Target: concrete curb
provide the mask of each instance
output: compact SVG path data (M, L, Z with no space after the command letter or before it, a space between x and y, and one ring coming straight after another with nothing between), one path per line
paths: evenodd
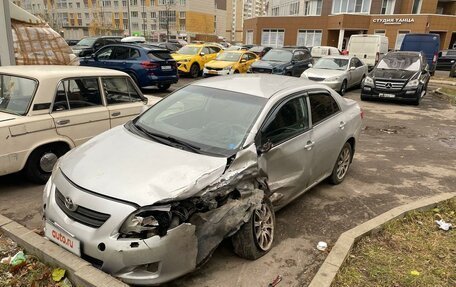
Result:
M341 234L341 235L308 287L330 287L334 279L345 260L348 254L351 250L354 244L359 238L380 230L384 224L393 219L401 218L408 212L415 210L426 210L434 207L437 203L456 197L456 192L452 193L444 193L429 198L425 198L405 205L399 206L368 221L360 225Z
M65 269L68 277L73 282L75 286L98 287L128 287L129 285L123 283L111 276L94 267L88 262L67 251L50 241L42 237L14 221L4 216L0 215L0 231L9 237L25 250L28 254L32 254L36 256L45 263Z
M456 81L452 81L436 80L432 80L432 78L429 82L429 83L434 84L442 84L454 86L456 85Z

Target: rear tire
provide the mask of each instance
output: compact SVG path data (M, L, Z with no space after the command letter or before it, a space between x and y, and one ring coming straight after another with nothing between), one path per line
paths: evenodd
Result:
M344 96L345 93L347 88L347 82L345 79L342 83L341 87L339 91L339 94L342 96Z
M200 69L198 65L199 64L194 63L194 65L193 63L190 69L190 72L189 73L192 78L197 78L200 74Z
M63 145L52 144L40 147L39 147L32 152L27 160L24 170L26 177L31 181L40 184L45 184L51 175L52 170L58 158L65 154L69 149Z
M349 169L351 163L353 150L351 144L348 142L346 142L343 147L337 158L336 162L333 169L332 173L329 178L330 183L334 185L340 184L344 180Z
M237 233L232 236L232 241L235 253L240 257L251 260L255 260L263 256L271 250L274 238L275 222L275 216L272 204L269 200L265 198L262 203L261 208L254 211L249 221L244 224Z

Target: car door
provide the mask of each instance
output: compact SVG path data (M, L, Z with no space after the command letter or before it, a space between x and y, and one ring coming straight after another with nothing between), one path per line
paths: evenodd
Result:
M110 68L125 72L129 71L131 68L131 64L128 60L130 56L130 48L125 46L115 46L113 54L110 59L109 62L109 66Z
M355 63L355 71L354 75L355 77L354 81L354 85L359 85L361 82L366 72L367 74L367 67L365 67L363 63L357 58L353 58L353 59Z
M243 53L245 54L242 54L239 64L239 72L241 73L245 73L247 71L249 64L249 57L248 53Z
M309 115L306 100L304 94L296 94L283 101L271 109L270 113L261 127L256 139L257 147L260 147L260 154L258 161L261 170L266 173L268 180L268 185L272 192L277 193L274 197L273 204L280 207L285 205L301 193L308 185L312 170L310 164L312 160L313 149L307 145L311 142L311 133L309 129Z
M356 69L355 58L350 59L350 60L347 72L347 87L352 87L356 82Z
M102 99L99 87L99 82L97 77L82 77L62 80L59 84L55 98L52 107L52 111L51 115L54 121L58 134L70 138L76 146L85 142L94 136L108 130L110 126L108 111Z
M339 105L330 92L326 90L315 90L309 92L308 98L309 98L312 129L312 134L311 143L314 147L313 151L311 180L310 184L314 184L325 178L331 173L339 153L344 145L345 135L345 128L346 120Z
M207 63L216 57L212 57L210 49L207 47L203 47L201 50L200 55L202 54L204 55L200 56L201 58L203 68L205 66L203 65Z
M292 66L293 64L292 70L292 74L293 76L297 76L301 74L304 69L304 55L302 51L298 50L296 51L295 51L292 57Z
M109 112L110 126L111 128L125 123L141 113L145 108L144 99L136 89L129 78L120 76L121 77L105 77L101 78L104 96L106 100L107 106Z
M113 53L114 47L110 46L109 46L99 50L98 52L94 54L94 58L90 58L88 57L84 58L83 63L83 65L86 65L96 67L104 67L108 68L110 60L113 55Z

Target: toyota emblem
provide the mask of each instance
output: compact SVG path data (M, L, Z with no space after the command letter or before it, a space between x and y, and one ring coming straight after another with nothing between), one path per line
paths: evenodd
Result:
M78 206L77 205L73 203L72 199L70 197L66 197L65 200L65 206L68 210L73 212L76 211L76 210Z
M389 89L393 88L392 87L392 85L389 81L388 83L386 83L385 87Z

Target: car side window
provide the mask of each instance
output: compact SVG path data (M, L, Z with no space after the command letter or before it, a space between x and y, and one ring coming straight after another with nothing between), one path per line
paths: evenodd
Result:
M362 67L363 65L363 64L358 58L354 58L356 68L357 67L358 69L358 67Z
M61 86L57 89L57 94L55 99L53 111L58 111L67 109L72 110L82 108L98 106L102 106L103 105L99 89L98 82L98 78L79 78L75 79L71 79L67 80L61 82ZM64 103L64 93L66 98L67 104Z
M279 109L267 122L261 133L261 143L263 144L269 141L273 144L277 144L289 139L303 132L309 128L309 122L308 118L307 105L304 97L298 97L288 101L279 108Z
M242 55L242 60L248 61L249 60L249 56L247 53Z
M113 51L113 47L108 47L100 50L97 54L97 59L100 60L105 60L112 59Z
M301 61L304 60L304 53L301 51L295 51L294 55L293 56L293 60L297 61Z
M251 53L248 53L249 57L249 60L255 60L257 58L255 54Z
M140 102L142 99L138 93L129 79L125 77L114 77L110 78L102 78L103 89L105 94L106 100L108 105L122 103Z
M312 120L312 124L314 125L337 113L340 109L336 101L331 95L327 93L322 92L320 93L316 93L309 96L311 112Z
M111 59L120 60L125 60L129 58L130 56L130 48L126 47L124 47L118 46L117 48L116 46L112 57L111 58Z
M209 47L211 51L211 53L219 53L220 52L220 48L216 47L211 47L213 46Z
M208 47L204 47L201 52L205 54L206 55L211 53Z
M130 48L129 51L130 49L129 53L129 57L130 61L131 59L135 59L140 58L140 53L138 49L136 49Z

